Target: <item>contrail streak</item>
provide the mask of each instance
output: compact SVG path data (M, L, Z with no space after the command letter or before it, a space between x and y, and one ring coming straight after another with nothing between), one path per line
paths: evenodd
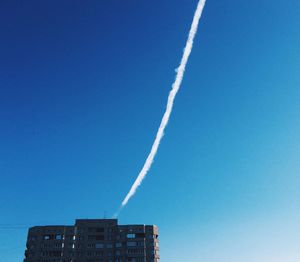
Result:
M174 100L179 89L181 85L187 63L193 46L193 42L198 28L198 26L206 0L199 0L197 8L195 12L192 24L190 29L189 34L180 64L176 71L177 71L176 77L171 90L169 94L166 109L164 114L153 144L150 152L145 162L143 167L128 193L124 199L119 209L115 215L117 217L122 208L127 204L129 200L135 193L137 189L141 184L150 169L159 146L161 140L164 134L164 131L167 125L172 111Z

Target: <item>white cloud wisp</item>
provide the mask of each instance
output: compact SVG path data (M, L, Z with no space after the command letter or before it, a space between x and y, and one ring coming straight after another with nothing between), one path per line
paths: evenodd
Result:
M199 0L197 8L194 15L193 21L191 26L186 44L180 64L176 71L177 72L176 77L171 90L169 94L166 109L164 114L153 144L150 152L144 164L144 165L135 181L131 187L130 190L124 199L119 209L115 215L117 217L122 208L127 204L129 200L135 193L137 189L141 184L150 169L153 162L155 156L158 150L160 142L164 134L164 131L168 123L172 110L175 98L177 93L180 88L183 78L186 66L190 55L192 50L194 40L198 27L199 22L205 5L206 0Z

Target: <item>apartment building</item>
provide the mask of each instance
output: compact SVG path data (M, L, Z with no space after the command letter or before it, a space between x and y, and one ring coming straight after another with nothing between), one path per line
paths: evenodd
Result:
M69 226L65 225L43 226L34 226L29 229L28 234L24 262L160 262L159 252L158 227L154 225L118 225L118 219L76 219L75 225Z

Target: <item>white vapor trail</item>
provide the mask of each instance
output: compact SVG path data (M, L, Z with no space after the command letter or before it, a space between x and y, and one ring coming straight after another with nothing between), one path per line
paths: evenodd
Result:
M129 200L135 193L137 189L141 184L150 169L159 146L161 140L164 134L164 131L167 125L172 111L174 100L179 89L181 85L187 63L193 46L193 42L198 28L198 26L206 0L199 0L197 8L194 15L193 21L191 26L186 44L180 64L176 71L177 72L176 77L171 90L169 94L166 109L164 114L153 144L150 152L145 162L143 167L128 193L124 199L119 209L115 215L117 217L122 208L127 204Z

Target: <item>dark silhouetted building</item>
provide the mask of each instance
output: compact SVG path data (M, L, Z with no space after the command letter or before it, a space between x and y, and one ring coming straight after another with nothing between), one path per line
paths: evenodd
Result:
M118 219L77 219L74 226L66 226L62 225L50 226L36 226L29 229L26 247L24 262L160 262L159 253L158 230L157 226L151 225L118 225Z

